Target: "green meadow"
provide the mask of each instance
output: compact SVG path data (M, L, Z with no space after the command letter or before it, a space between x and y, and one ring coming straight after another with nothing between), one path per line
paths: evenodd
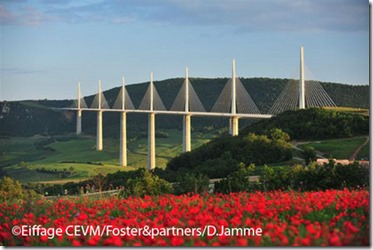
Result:
M82 136L78 137L74 135L56 136L51 142L49 137L39 135L25 138L15 137L4 137L0 138L0 164L2 169L9 175L19 180L24 183L31 182L57 182L78 181L83 180L101 173L106 174L115 172L119 170L126 171L146 167L147 163L147 137L132 138L128 138L128 167L123 167L119 166L119 138L104 138L104 151L95 151L95 137L89 136ZM168 134L168 138L156 138L156 161L158 167L164 168L169 160L182 152L182 131L176 130L164 130ZM202 134L197 133L192 135L192 149L196 148L210 140L214 136L211 134ZM70 174L64 176L65 171Z
M357 148L365 142L366 137L355 137L353 138L337 139L329 140L325 140L307 143L300 146L300 148L304 149L308 147L313 147L317 151L321 152L324 157L330 158L345 159L349 159L352 154L354 153ZM358 155L357 160L364 158L369 158L369 143L364 146Z

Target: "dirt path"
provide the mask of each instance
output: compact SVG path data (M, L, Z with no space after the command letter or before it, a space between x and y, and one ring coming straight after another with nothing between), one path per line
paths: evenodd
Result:
M298 146L300 145L312 143L320 143L320 141L303 141L305 142L300 142L292 143L292 147L297 150L303 152L303 149L299 148ZM316 150L315 153L316 151L316 156L319 158L324 159L328 159L326 158L322 155L322 152ZM294 157L292 158L296 158L300 159L302 158Z
M366 141L358 147L350 157L349 159L350 161L354 161L360 152L363 147L369 142L369 136L367 136L366 139Z

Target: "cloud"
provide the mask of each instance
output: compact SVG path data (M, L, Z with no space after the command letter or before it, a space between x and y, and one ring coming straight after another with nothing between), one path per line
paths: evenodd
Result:
M191 1L178 1L174 0L174 13L178 13L168 20L169 22L188 23L196 25L227 25L241 30L254 31L332 31L350 31L363 30L368 31L369 6L366 1L358 0L300 0L296 1L292 0L259 0L203 1ZM162 18L167 21L167 13L163 13L156 18Z
M11 74L29 74L42 73L49 72L46 70L35 70L31 69L15 68L0 68L0 72L6 74L4 73Z
M57 20L71 22L83 22L87 21L100 22L108 22L118 24L127 24L135 22L144 22L160 24L181 26L185 25L206 26L225 26L242 31L354 31L368 31L369 11L369 4L364 0L265 0L230 0L208 1L186 0L88 0L74 1L70 0L64 1L40 0L33 2L32 6L27 9L18 7L31 3L17 3L18 8L14 8L14 13L4 8L0 9L0 19L2 23L16 23L24 25L38 25L44 21Z
M31 6L23 6L19 8L15 11L13 11L7 8L3 5L0 5L0 24L7 25L12 25L33 26L37 26L45 22L54 19L49 16L45 14L37 9Z
M0 5L0 20L1 24L10 24L16 21L16 18L15 14L10 11L4 7L5 6Z

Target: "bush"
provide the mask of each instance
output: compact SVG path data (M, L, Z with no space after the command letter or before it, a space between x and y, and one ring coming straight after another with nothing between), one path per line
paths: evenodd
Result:
M134 179L127 179L125 186L125 190L122 191L120 195L125 197L132 196L138 196L142 197L146 195L154 195L169 194L173 192L173 188L171 184L165 180L160 178L148 171L143 169L142 171L142 175Z
M196 193L200 194L207 193L209 190L209 179L206 175L200 174L191 173L187 173L178 178L178 182L175 185L175 194Z
M215 185L214 192L219 193L229 193L234 192L251 191L254 189L255 183L250 183L249 178L253 174L255 170L255 165L253 164L248 165L250 166L245 166L245 164L241 163L239 165L239 169L220 181L215 183Z
M286 111L270 119L262 120L250 126L243 129L242 133L247 133L251 132L258 133L264 133L268 134L273 128L279 128L288 134L289 134L292 139L312 139L343 138L361 135L369 135L369 116L364 116L359 114L355 114L331 110L327 110L320 108L310 108L308 109L303 109L295 111Z
M246 165L255 164L259 165L275 163L289 160L292 156L292 148L289 142L289 135L278 129L272 129L268 135L257 135L253 133L245 134L236 137L224 136L213 140L197 149L174 158L168 163L167 170L177 171L186 169L191 172L204 174L210 178L223 178L237 170L240 162Z
M307 166L310 162L311 162L315 161L317 158L316 152L314 148L312 147L308 147L302 151L302 155L305 160Z
M0 180L0 202L4 203L9 202L16 202L26 200L38 199L41 198L35 191L31 190L24 190L19 182L20 181L18 181L6 176L1 179Z
M333 189L354 188L365 187L369 186L369 171L365 166L360 166L357 162L347 165L335 164L332 160L329 163L322 166L317 165L314 161L307 166L297 165L293 167L284 168L282 167L273 168L269 167L265 167L262 175L260 179L261 185L261 189L267 191L287 188L305 191L320 190Z

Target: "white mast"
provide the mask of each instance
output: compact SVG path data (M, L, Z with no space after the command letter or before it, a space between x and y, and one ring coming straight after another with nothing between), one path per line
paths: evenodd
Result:
M232 115L236 115L237 112L236 107L236 68L235 59L233 59L232 64L232 90L231 97L232 95L231 111ZM238 117L236 116L232 116L230 119L230 131L231 135L236 136L238 135Z
M120 135L120 165L123 166L127 166L127 143L126 124L126 112L124 111L125 109L125 92L126 94L125 87L125 80L123 76L122 81L122 90L121 88L122 94L122 109L121 116Z
M148 118L148 169L149 171L154 169L156 165L155 156L155 112L150 112ZM151 73L150 88L150 111L153 111L153 87L154 89L153 82L153 73Z
M190 152L191 150L191 116L189 113L189 86L188 71L188 67L186 67L185 76L185 112L187 113L183 118L183 152Z
M103 149L103 135L102 118L102 114L101 105L102 107L101 100L102 102L101 97L102 93L101 92L101 80L99 80L98 97L98 106L97 119L96 144L96 150L98 151L102 151Z
M300 76L299 93L299 109L305 109L305 88L304 71L304 50L303 46L301 46L300 51Z
M78 88L77 111L77 121L76 134L79 135L81 134L82 128L82 118L81 101L81 97L80 86L80 82L78 82Z

